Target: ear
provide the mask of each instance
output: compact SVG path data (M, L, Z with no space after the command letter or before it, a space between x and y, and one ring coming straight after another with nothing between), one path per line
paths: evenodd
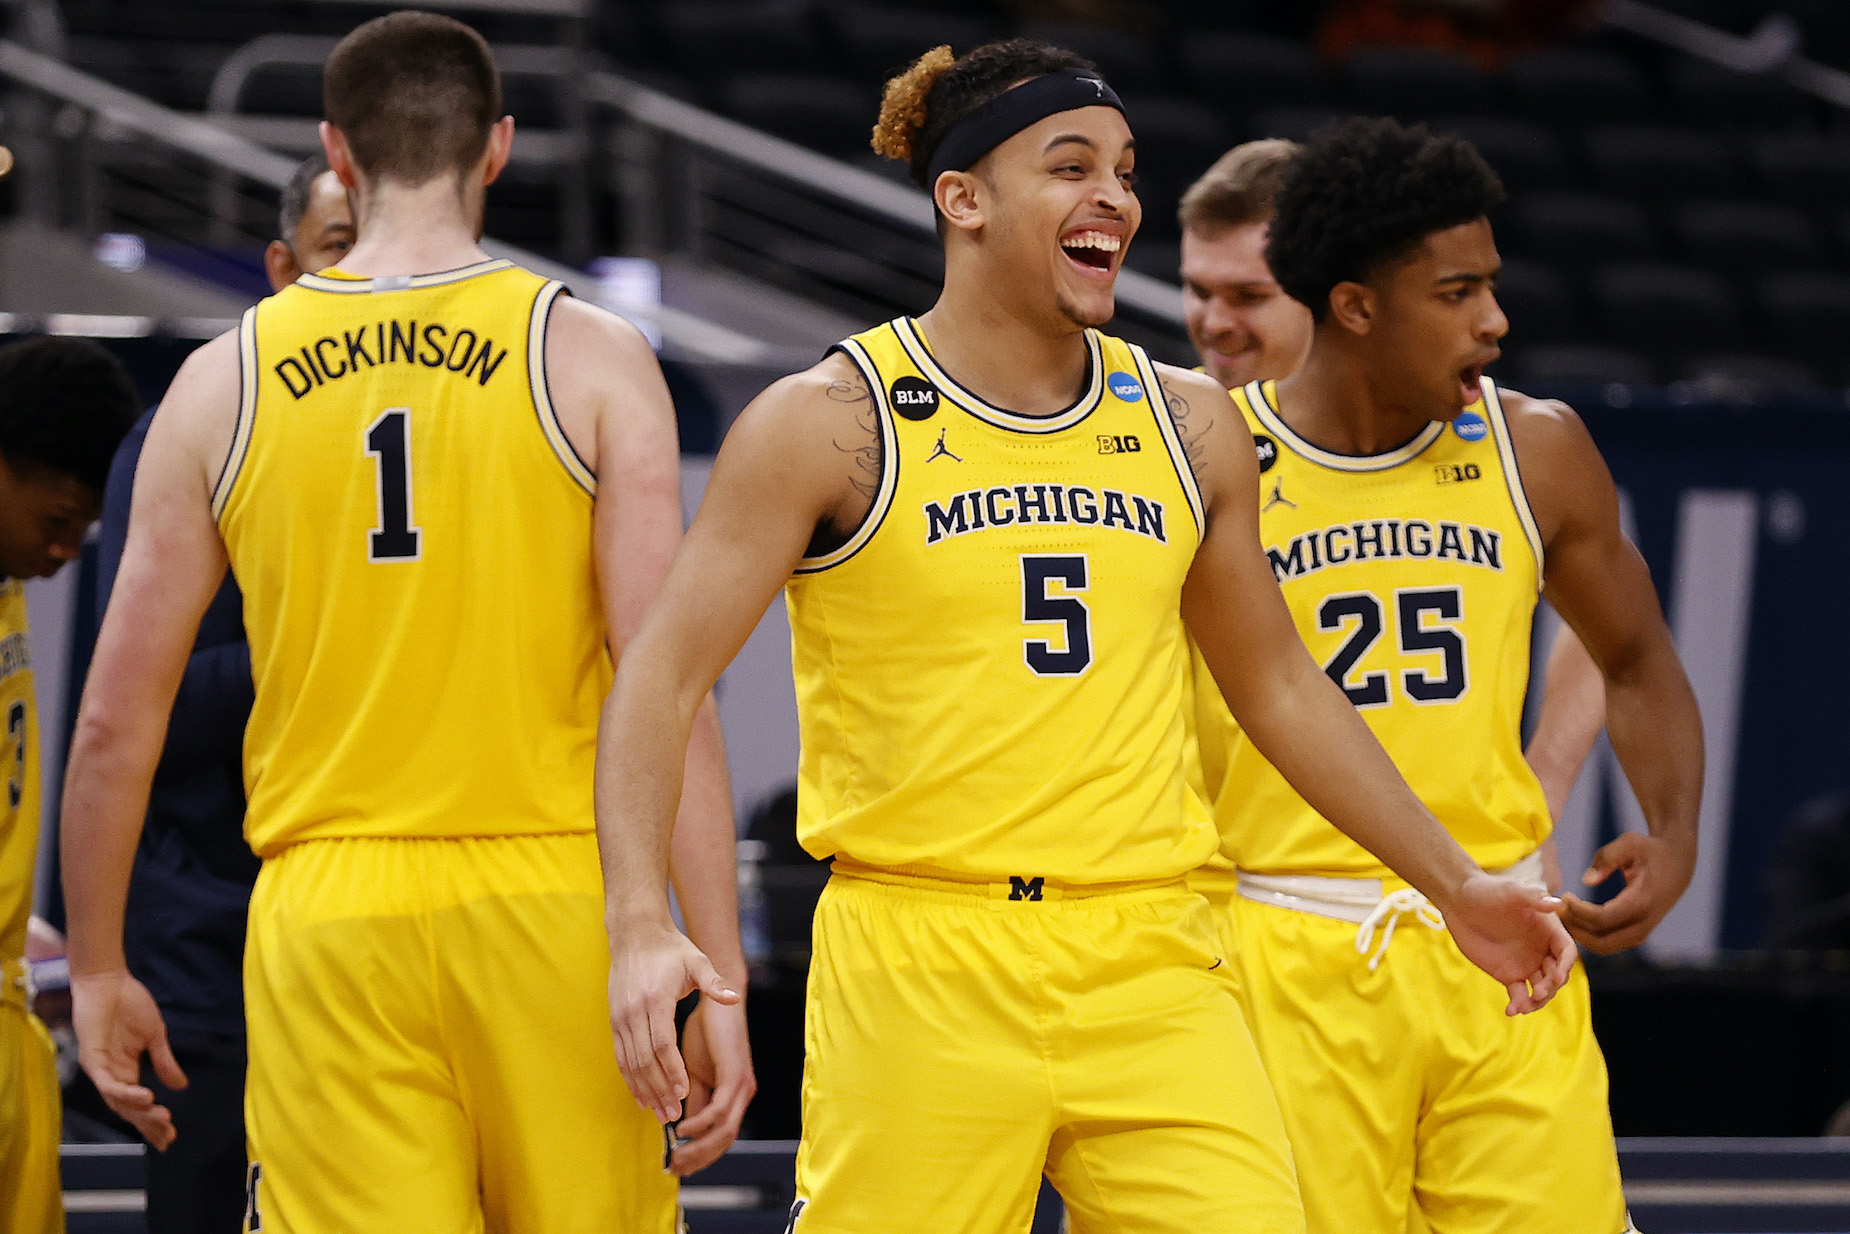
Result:
M319 124L319 134L323 150L330 166L343 186L351 193L359 189L359 175L345 136L329 122L324 120Z
M273 292L279 291L293 283L303 273L290 247L281 240L273 240L266 248L263 259L266 272Z
M512 115L505 115L490 128L484 158L482 184L486 186L492 184L505 168L510 156L515 124Z
M1329 319L1355 335L1364 335L1370 333L1379 310L1379 302L1375 292L1365 284L1348 281L1336 284L1329 293Z
M981 195L983 186L979 177L970 171L949 171L941 173L933 187L934 202L949 226L968 232L979 230L984 225L986 210Z

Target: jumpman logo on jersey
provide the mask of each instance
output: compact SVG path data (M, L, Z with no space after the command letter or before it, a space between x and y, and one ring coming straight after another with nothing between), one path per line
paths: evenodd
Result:
M947 448L946 441L946 429L942 427L933 453L926 460L927 464L939 457L947 457L955 461L963 461L960 456L956 455Z
M1298 508L1295 503L1283 497L1282 492L1282 479L1276 481L1270 497L1262 509L1262 513L1267 512L1274 507L1281 504L1292 509Z

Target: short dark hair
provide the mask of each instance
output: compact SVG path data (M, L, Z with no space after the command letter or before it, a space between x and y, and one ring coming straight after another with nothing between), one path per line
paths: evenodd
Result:
M1336 121L1316 131L1284 168L1265 256L1276 280L1289 295L1307 305L1320 323L1328 313L1330 292L1339 282L1364 281L1385 267L1417 251L1427 235L1483 217L1505 198L1498 176L1470 143L1454 135L1435 136L1422 126L1406 127L1391 119L1355 117Z
M479 32L454 19L420 11L398 11L365 23L340 40L324 69L324 107L327 120L344 134L360 170L370 178L390 179L413 185L469 167L483 154L490 130L502 113L501 84L491 51Z
M112 353L91 339L48 335L0 346L0 452L10 465L31 464L71 476L101 493L115 451L140 413L140 397L122 364Z
M1276 138L1246 142L1226 152L1183 194L1177 211L1182 230L1210 234L1253 223L1270 221L1284 168L1297 151L1296 143Z
M315 182L330 169L325 154L318 152L304 160L298 167L282 191L279 199L278 238L286 245L293 245L295 233L306 213Z
M961 57L953 58L948 47L935 48L886 84L880 114L872 138L873 148L882 155L906 163L911 180L929 192L932 187L926 180L933 154L955 123L1024 80L1072 69L1096 72L1096 66L1076 53L1026 38L986 43Z

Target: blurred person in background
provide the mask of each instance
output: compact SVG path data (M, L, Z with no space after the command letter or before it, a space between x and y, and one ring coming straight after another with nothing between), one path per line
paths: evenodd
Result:
M139 398L119 360L91 340L50 336L0 347L0 711L5 723L0 767L7 781L0 805L0 1234L59 1234L64 1228L59 1169L61 1106L52 1039L28 1007L26 959L49 960L63 950L55 929L30 917L41 809L39 731L27 627L26 579L49 577L80 555L85 534L100 512L110 458L135 418Z
M142 1077L184 1132L166 1150L148 1156L147 1219L149 1234L235 1234L244 1218L246 1155L243 1108L246 1050L241 967L247 908L260 863L244 839L243 738L254 690L242 612L242 594L228 569L202 620L175 700L136 855L124 928L128 969L147 986L168 1025L170 1046L189 1083L171 1088L148 1066ZM303 161L281 195L277 237L265 252L265 267L273 292L335 263L353 246L355 233L348 196L322 154ZM97 619L105 614L126 543L135 471L154 412L150 410L132 428L110 467L98 543Z
M1262 139L1238 145L1218 159L1183 195L1178 212L1182 236L1180 273L1186 329L1206 372L1231 392L1252 382L1280 381L1296 371L1310 345L1314 324L1310 310L1283 291L1267 263L1265 249L1283 172L1298 146L1282 139ZM1573 631L1563 624L1553 642L1546 670L1543 709L1525 755L1542 783L1552 817L1558 817L1605 720L1605 691L1600 672ZM1612 852L1603 852L1581 880L1590 887L1613 873ZM1552 837L1542 851L1550 891L1558 891L1562 882ZM1268 471L1276 456L1277 442L1255 433L1259 465ZM1579 941L1599 950L1599 940L1571 915L1567 924ZM1196 674L1208 684L1207 668L1196 653Z

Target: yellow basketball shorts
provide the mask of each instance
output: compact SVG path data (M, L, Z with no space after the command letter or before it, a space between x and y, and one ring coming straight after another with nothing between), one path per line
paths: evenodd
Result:
M421 1234L670 1234L679 1228L677 1185L663 1170L664 1132L629 1096L615 1062L606 1001L608 956L595 836L578 834L466 839L329 839L296 844L264 862L252 899L244 968L250 1055L246 1107L252 1177L246 1222L251 1234L350 1234L354 1231L416 1230Z
M1022 880L1019 887L949 884L868 872L844 876L841 861L818 903L808 994L803 1109L793 1234L977 1234L1028 1231L1042 1173L1060 1190L1075 1232L1298 1233L1305 1229L1283 1125L1215 944L1206 902L1178 885L1095 893Z
M1236 947L1240 997L1279 1101L1294 1151L1310 1234L1403 1234L1411 1228L1442 1234L1619 1234L1629 1228L1609 1114L1607 1072L1590 1024L1588 986L1582 968L1543 1011L1520 1017L1505 1017L1506 991L1466 960L1448 934L1403 921L1377 970L1355 949L1356 925L1246 898L1213 896L1222 942Z
M59 1169L59 1147L61 1136L61 1103L55 1064L55 1047L45 1027L23 1007L23 994L0 1000L0 1234L63 1234L65 1223ZM9 979L15 966L7 966Z

